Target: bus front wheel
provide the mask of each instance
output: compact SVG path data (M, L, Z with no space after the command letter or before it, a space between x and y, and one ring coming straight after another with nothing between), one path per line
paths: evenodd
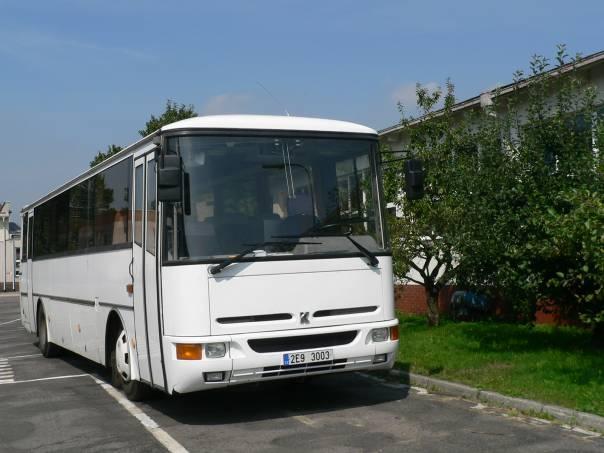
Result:
M110 358L111 362L111 382L114 387L123 389L127 398L132 401L140 401L147 397L150 389L147 385L137 380L131 379L131 360L126 332L120 325L119 333L115 338Z

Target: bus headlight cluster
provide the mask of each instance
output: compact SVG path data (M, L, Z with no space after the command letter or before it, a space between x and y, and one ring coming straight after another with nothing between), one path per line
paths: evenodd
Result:
M225 356L226 352L226 343L209 343L205 345L205 356L208 358L221 358Z
M383 342L388 340L389 338L389 329L387 328L376 328L378 329L373 329L371 334L373 343L374 342Z

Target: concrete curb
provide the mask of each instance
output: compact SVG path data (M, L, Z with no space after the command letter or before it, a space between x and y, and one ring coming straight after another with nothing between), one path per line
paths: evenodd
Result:
M393 369L390 374L397 377L406 379L409 384L446 394L492 405L521 411L534 413L534 415L545 414L560 422L573 426L577 426L604 432L604 417L552 405L545 404L530 400L506 396L495 392L482 390L466 385Z

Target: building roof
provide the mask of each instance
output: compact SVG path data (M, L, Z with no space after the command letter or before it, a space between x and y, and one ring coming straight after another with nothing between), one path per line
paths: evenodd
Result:
M481 102L481 97L486 96L490 98L507 94L518 88L523 88L529 84L534 77L529 77L518 82L511 83L483 93L455 104L452 108L453 111L457 111L472 107L480 106ZM604 61L604 50L582 58L577 61L566 64L547 71L546 74L556 76L572 70L574 68L584 68ZM385 135L403 129L403 128L420 122L425 117L420 117L408 123L404 126L399 123L378 131L378 135ZM444 111L442 109L433 113L438 115Z
M17 223L13 222L9 222L9 234L19 234L21 231L20 227Z
M184 129L241 129L264 130L301 131L353 133L377 135L376 130L361 125L349 122L325 119L303 117L258 115L216 115L214 116L199 116L172 123L161 128L162 132Z

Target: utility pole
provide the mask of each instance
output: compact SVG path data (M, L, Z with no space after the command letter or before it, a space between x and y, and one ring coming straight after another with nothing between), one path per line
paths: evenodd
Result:
M13 268L12 275L13 276L12 283L12 289L13 293L15 291L16 283L16 275L17 263L16 250L15 241L16 243L15 235L13 235L11 239L12 239L12 255L13 259L12 270Z
M6 221L3 217L3 234L4 232L3 251L3 291L6 291L6 263L7 265L6 258L6 243L7 239L6 232Z
M7 261L7 257L6 255L7 249L6 245L7 239L7 232L9 223L10 215L10 203L4 202L0 204L0 219L2 227L3 233L3 270L2 279L3 291L6 291Z

